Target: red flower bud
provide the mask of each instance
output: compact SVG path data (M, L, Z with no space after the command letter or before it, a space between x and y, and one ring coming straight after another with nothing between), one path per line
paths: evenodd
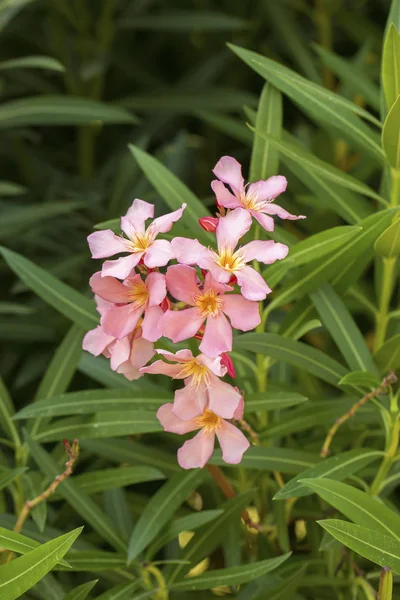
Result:
M171 309L172 305L172 304L169 298L167 297L166 296L162 302L161 302L160 306L164 313L165 312Z
M232 275L229 280L228 283L228 285L235 285L237 282L237 277L234 275Z
M206 216L208 217L203 217L199 219L199 223L203 230L204 230L208 232L215 232L218 222L218 218L214 217L210 217Z
M232 360L227 352L225 352L221 354L221 364L227 368L227 372L232 378L236 378L236 374L234 364Z

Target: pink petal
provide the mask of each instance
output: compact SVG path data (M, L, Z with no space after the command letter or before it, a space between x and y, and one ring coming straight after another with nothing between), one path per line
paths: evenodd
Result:
M222 381L215 377L213 377L208 388L209 404L208 408L220 417L230 419L234 417L235 412L236 412L241 401L242 397L236 388Z
M113 277L102 277L101 273L97 271L90 279L89 283L94 294L111 303L125 303L129 302L129 288L125 285Z
M140 337L133 340L131 347L131 351L129 360L133 367L137 369L137 370L144 366L155 354L154 345L150 342L142 337Z
M181 364L170 364L160 360L153 362L150 366L140 368L140 373L160 374L168 376L172 378L183 378L177 376L182 372L182 368Z
M204 365L214 374L219 377L223 377L227 372L226 367L222 364L220 356L213 358L208 356L204 354L199 354L196 358L198 362Z
M250 212L252 215L260 224L266 231L270 232L274 231L274 226L275 224L273 218L261 212L251 210Z
M261 180L254 183L250 184L247 191L247 195L255 196L258 200L262 201L275 198L286 190L287 186L287 181L285 177L277 175L279 176L273 176L265 180Z
M222 181L216 180L211 182L211 187L216 197L218 205L228 208L232 209L237 208L242 206L240 200L228 190L225 186Z
M178 464L184 469L203 468L213 453L215 436L214 434L206 433L203 428L199 433L194 436L191 440L186 441L178 451Z
M98 311L100 315L103 315L106 310L112 306L112 303L105 300L99 296L95 295L94 299L95 299L97 311Z
M146 309L144 317L142 324L142 332L143 338L151 342L155 342L162 336L162 332L160 328L160 320L164 313L159 306L153 306Z
M149 293L149 306L157 306L161 304L164 299L166 295L166 279L164 274L157 272L151 272L147 277L145 282Z
M213 289L216 293L221 294L228 292L233 290L233 287L219 282L214 279L211 273L212 272L207 272L205 277L204 284L204 291L206 292L211 289Z
M180 419L172 412L173 404L169 403L166 403L159 408L157 412L157 417L163 427L165 431L180 434L184 434L195 430L199 428L196 423L192 420L187 420L185 421Z
M145 254L144 261L145 265L150 268L153 268L165 266L170 260L174 258L174 253L171 244L168 240L155 240L148 249Z
M229 318L233 328L243 331L249 331L257 327L261 321L259 307L259 303L257 302L251 301L238 294L230 294L223 297L223 311Z
M149 233L156 235L159 233L165 233L170 231L173 224L181 218L183 212L187 205L182 203L182 207L172 212L159 217L155 219L152 223L149 228Z
M129 219L134 225L135 229L139 234L143 235L145 232L145 221L150 218L153 218L154 214L154 205L151 204L139 199L135 199L132 205L126 214L127 219Z
M266 283L260 274L251 267L247 266L236 273L237 280L242 292L243 296L249 300L256 301L264 300L268 294L272 291Z
M175 311L167 310L161 318L159 326L162 334L170 339L175 343L192 337L196 334L206 318L201 316L197 308L190 308L190 309Z
M203 414L207 404L207 396L205 388L195 389L189 385L185 385L182 389L177 390L174 397L173 412L176 416L185 421L196 417Z
M281 218L291 220L306 219L306 216L300 215L297 216L290 213L283 208L278 205L274 204L268 204L263 208L263 212L270 215L276 215Z
M184 363L188 361L193 359L193 355L191 351L187 349L178 350L175 354L166 350L157 349L157 353L163 356L168 360L172 362L177 362Z
M178 264L180 265L174 265L169 267L166 274L166 282L169 293L177 300L192 306L194 297L199 294L199 289L197 283L197 279L196 270L190 266Z
M131 304L120 306L114 306L107 310L107 312L101 317L101 324L105 332L119 339L121 339L131 333L135 329L143 311L143 308L133 309Z
M222 421L216 432L216 434L222 450L222 458L226 463L233 464L237 464L241 462L244 452L248 449L250 445L247 439L239 429L227 421Z
M101 355L110 343L111 344L116 338L105 333L100 325L94 329L87 332L83 339L82 346L84 350L89 352L95 356Z
M216 235L218 248L220 254L225 249L230 249L232 252L236 247L240 238L244 236L250 229L252 222L251 216L247 210L240 208L236 208L225 216L220 218L216 231Z
M232 417L236 420L239 420L243 418L244 408L244 402L243 395L234 414L234 417ZM237 391L239 391L237 387Z
M255 260L262 262L265 264L271 264L278 260L282 260L287 256L289 249L286 245L269 240L265 241L255 240L245 245L242 249L246 263Z
M125 257L122 257L116 260L111 261L107 261L103 263L102 272L102 277L108 276L112 276L116 277L120 279L124 279L128 277L136 266L140 261L141 257L143 256L143 252L138 252Z
M213 172L217 178L231 186L232 190L235 194L240 195L244 189L244 180L242 174L242 168L239 162L235 158L228 156L223 156L218 162L213 170Z
M105 230L97 231L89 235L87 239L92 256L92 258L104 258L112 256L115 254L128 251L126 242L123 238L116 235L109 229Z
M131 350L131 346L129 336L122 339L117 340L112 349L111 355L110 362L111 369L115 371L123 362L127 361L130 355Z
M176 258L179 263L189 265L194 264L198 264L198 261L210 256L210 250L200 244L197 239L191 239L180 237L176 237L171 242L175 258Z
M232 328L224 314L222 313L215 317L209 317L206 323L205 330L202 341L199 348L206 355L213 358L217 357L224 352L228 352L232 350Z
M215 281L219 284L225 284L231 279L232 273L229 271L224 269L217 265L214 259L211 254L208 257L204 258L199 261L199 266L204 270L209 271Z
M122 216L121 219L120 224L121 222L121 228L124 233L129 239L129 240L133 240L136 236L138 234L144 235L142 234L144 233L140 230L141 229L137 230L134 223L127 217Z

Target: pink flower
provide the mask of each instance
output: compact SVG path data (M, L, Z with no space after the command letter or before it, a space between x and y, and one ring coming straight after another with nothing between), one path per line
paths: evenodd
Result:
M158 325L160 317L164 314L160 306L166 295L165 275L158 272L151 272L144 282L139 274L129 277L122 282L113 277L102 277L101 273L97 272L90 278L90 284L94 293L111 304L103 313L101 317L101 325L105 333L120 340L132 332L137 326L140 318L145 314L142 324L143 337L147 340L153 342L159 339L161 335Z
M210 271L215 280L221 283L227 283L232 275L236 276L238 283L241 287L243 296L249 300L257 301L264 300L266 296L271 290L260 274L246 263L257 260L266 264L271 264L286 257L289 249L286 245L272 241L253 241L235 250L240 238L244 236L250 229L252 222L250 213L240 207L220 218L216 230L218 253L201 245L197 240L179 237L173 239L171 243L178 262L188 265L195 264Z
M267 215L276 215L283 219L295 220L307 218L303 216L294 216L281 207L271 203L275 198L286 190L287 184L286 178L282 176L272 176L266 180L262 180L245 186L240 163L232 157L224 156L218 162L213 171L218 179L212 182L211 186L216 196L217 203L226 208L233 209L241 207L247 210L260 224L266 231L274 231L274 222L272 217ZM228 184L231 189L231 193L224 184Z
M166 276L166 281L168 290L174 298L194 308L176 311L167 310L160 320L159 326L162 334L171 339L175 343L193 337L206 320L204 335L199 348L205 355L215 358L224 352L232 350L232 327L245 331L253 330L260 322L259 309L258 303L247 300L238 294L225 294L226 290L231 292L233 288L225 284L216 282L211 274L207 273L205 277L204 285L200 288L197 281L195 268L184 265L169 266ZM225 315L229 316L230 324Z
M173 412L179 419L187 420L203 414L206 407L223 418L232 418L242 401L242 397L236 388L219 380L226 374L227 369L221 365L220 357L212 359L202 354L194 357L190 350L180 350L175 354L161 350L156 351L170 362L157 361L147 367L143 367L139 372L144 373L163 374L176 379L183 379L185 387L175 392Z
M88 237L88 242L93 258L105 258L120 253L130 253L126 256L112 261L106 261L102 268L102 276L114 276L120 279L125 279L139 263L143 259L145 265L150 268L165 266L174 257L170 241L164 240L156 240L157 234L169 232L173 223L180 219L187 204L183 204L181 208L173 212L155 219L146 230L145 221L154 216L154 205L136 198L125 216L121 218L121 228L126 237L116 235L109 229L92 233Z
M247 439L240 430L207 407L201 416L188 420L183 420L176 416L171 403L166 403L158 409L157 416L165 431L180 434L185 434L200 429L199 433L191 439L186 441L178 451L178 462L183 469L203 468L212 455L216 435L222 450L222 457L225 462L231 464L239 464L243 455L250 445ZM243 412L243 401L235 413L234 418L241 419Z
M96 356L103 354L105 357L110 359L110 365L113 370L123 374L130 380L138 379L143 375L138 371L142 367L152 358L155 353L153 344L142 337L142 332L141 327L137 327L133 333L119 340L116 338L105 333L100 325L85 335L82 345L83 349ZM104 301L97 297L98 310L102 315L109 307L109 303Z
M215 217L206 216L198 219L199 223L203 230L214 233L218 224L218 219L219 218Z

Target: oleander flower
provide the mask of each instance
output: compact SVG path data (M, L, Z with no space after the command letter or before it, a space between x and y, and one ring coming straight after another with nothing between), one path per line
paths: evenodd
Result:
M270 177L266 180L261 180L245 186L242 174L242 166L234 157L224 156L218 162L213 170L218 180L214 180L211 185L219 205L229 209L244 208L256 219L265 230L274 231L274 221L271 215L276 215L283 219L294 220L307 218L302 215L293 215L278 205L272 203L274 199L286 190L287 184L286 178L280 175ZM225 185L229 185L231 192Z
M225 294L233 290L231 286L215 281L210 272L206 273L203 286L199 286L195 268L185 265L174 265L169 267L166 276L167 289L174 298L192 307L182 310L167 310L160 320L159 326L163 335L171 339L175 343L193 337L206 320L204 334L199 349L208 356L214 358L225 352L232 350L232 327L244 331L249 331L253 329L260 323L259 304L246 299L239 294Z
M203 414L206 407L224 418L232 419L242 400L242 396L236 388L220 380L228 371L221 363L221 358L219 357L213 359L203 354L194 357L190 350L180 350L175 354L162 350L157 350L168 362L159 360L148 366L141 369L141 373L163 374L175 379L184 379L184 388L176 390L172 411L180 419L187 420Z
M94 232L88 236L88 242L93 258L106 258L121 253L128 253L128 255L115 260L104 262L101 272L102 276L113 276L124 280L142 260L147 267L152 268L165 266L174 256L170 240L156 240L157 234L169 232L174 222L180 219L187 204L182 205L180 209L157 218L156 217L146 230L145 221L154 217L154 205L136 198L125 216L121 217L121 228L126 237L113 233L111 229Z
M203 246L195 239L176 237L171 242L175 256L179 263L189 265L196 265L209 271L218 283L227 283L234 274L245 298L254 301L264 300L271 290L260 274L246 263L257 260L265 264L271 264L286 257L288 253L288 247L282 243L277 243L272 240L264 241L254 240L236 249L238 242L250 229L252 222L250 213L240 207L228 213L225 217L221 217L216 228L217 252Z

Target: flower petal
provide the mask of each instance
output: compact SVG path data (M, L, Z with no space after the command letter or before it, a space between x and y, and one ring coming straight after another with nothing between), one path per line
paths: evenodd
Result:
M229 191L222 181L216 180L211 182L211 187L216 197L217 204L226 208L232 209L237 208L242 206L240 200L233 194Z
M165 431L178 434L183 434L188 433L195 430L199 428L197 424L192 420L187 420L185 421L180 419L172 412L173 404L171 403L166 403L159 408L157 412L157 417L163 427Z
M187 205L184 203L182 207L170 213L161 216L155 219L154 220L149 227L149 233L155 236L159 233L165 233L170 231L173 224L181 218L183 212Z
M128 220L132 222L137 233L143 235L145 232L145 221L150 218L154 218L154 205L151 204L139 199L135 199L125 216Z
M171 242L175 258L176 258L179 263L188 265L197 264L199 260L209 257L211 253L209 249L200 244L197 239L192 239L180 237L176 237Z
M266 283L260 274L251 267L247 266L236 273L237 280L242 292L243 296L249 300L256 301L264 300L268 294L272 291Z
M169 293L177 300L185 303L189 305L193 305L193 298L200 293L197 283L197 279L196 270L192 267L180 264L178 265L174 265L169 267L166 274L166 282Z
M174 258L174 253L171 244L168 240L155 240L148 249L145 254L144 261L145 265L150 268L153 268L165 266L170 260Z
M214 279L211 272L207 272L205 276L204 285L204 291L206 292L211 289L212 289L219 294L223 294L224 292L228 292L234 289L232 286L221 283Z
M129 337L128 335L124 338L116 341L112 348L110 361L110 365L112 370L117 370L120 365L128 359L130 355L131 347Z
M230 352L232 349L232 328L224 314L220 313L217 317L208 317L205 328L205 330L202 341L199 347L200 351L208 356L213 358L217 357L224 352Z
M251 216L247 210L240 208L236 208L225 216L220 218L216 230L216 234L218 249L220 254L225 249L234 250L237 245L239 240L248 232L251 226L252 222Z
M84 350L89 352L95 356L101 355L110 343L111 344L115 339L115 337L110 335L106 334L100 325L94 329L87 332L83 339L82 346Z
M247 191L247 195L256 197L258 200L262 201L275 198L286 190L287 186L287 181L285 177L279 175L270 177L266 180L261 180L250 184Z
M87 239L92 256L92 258L104 258L112 256L119 253L128 251L126 242L123 238L118 236L109 229L105 230L97 231L89 235Z
M270 232L274 231L274 228L275 224L273 218L264 213L252 210L250 212L252 215L260 224L266 231Z
M268 204L263 208L263 212L270 215L276 215L282 219L293 220L304 219L307 217L303 215L294 215L290 213L283 208L278 205L274 204Z
M160 326L160 320L164 313L159 306L153 306L146 309L144 317L142 324L142 332L143 338L151 342L155 342L162 336L162 332Z
M177 376L182 372L182 368L181 364L171 364L167 363L162 360L158 360L148 366L140 368L140 373L160 374L168 376L172 378L178 378Z
M205 388L196 389L186 384L182 389L177 390L174 397L173 412L176 416L185 421L196 417L204 413L204 411L207 405L207 396Z
M243 395L234 414L234 417L232 417L236 420L242 419L243 418L244 408L244 402Z
M157 306L161 304L164 299L166 295L166 278L164 274L157 272L151 272L147 277L145 282L149 293L149 306Z
M227 372L227 368L223 365L221 361L221 357L212 358L204 354L199 354L196 358L198 362L203 364L213 373L217 376L222 378Z
M213 377L208 388L209 404L208 409L223 418L229 419L233 418L235 413L237 410L242 398L241 395L235 387L222 381L215 377Z
M137 337L139 338L134 339L131 345L131 351L129 359L132 366L138 370L142 367L154 356L155 352L153 343L150 342L142 337Z
M222 459L229 464L237 464L241 462L244 452L249 448L250 444L245 436L237 427L226 421L222 421L219 428L217 429L216 434L222 450Z
M216 165L213 170L214 175L220 180L230 186L236 195L240 195L244 189L244 180L242 174L242 168L240 163L235 158L228 156L223 156Z
M191 440L187 440L179 450L177 454L179 465L184 469L203 468L213 453L215 437L214 434L206 433L203 428L199 433L194 436Z
M143 256L143 252L131 254L125 257L122 257L116 260L111 261L107 261L103 263L102 272L103 277L107 276L111 276L116 277L120 279L124 279L128 277L136 266L140 261L141 257Z
M197 308L191 308L185 310L175 311L167 310L161 318L159 326L162 334L172 340L174 343L191 338L196 334L206 318L201 316Z
M281 260L285 258L289 251L289 247L281 243L277 243L272 240L263 241L255 240L242 247L243 254L246 262L249 262L255 260L262 262L265 264L272 264L277 260Z
M261 321L258 302L248 300L239 294L230 294L223 297L223 311L229 318L233 328L243 331L250 331L259 325Z
M96 272L90 279L89 283L94 294L111 303L125 303L129 302L129 288L114 277L104 277L100 272Z
M191 351L187 349L178 350L175 354L166 350L157 349L157 353L165 357L167 361L173 362L177 362L184 363L192 359L193 359L193 355Z
M131 333L135 329L143 311L143 308L135 309L129 304L121 306L114 306L107 310L105 314L101 318L101 324L105 332L119 339L121 339Z

